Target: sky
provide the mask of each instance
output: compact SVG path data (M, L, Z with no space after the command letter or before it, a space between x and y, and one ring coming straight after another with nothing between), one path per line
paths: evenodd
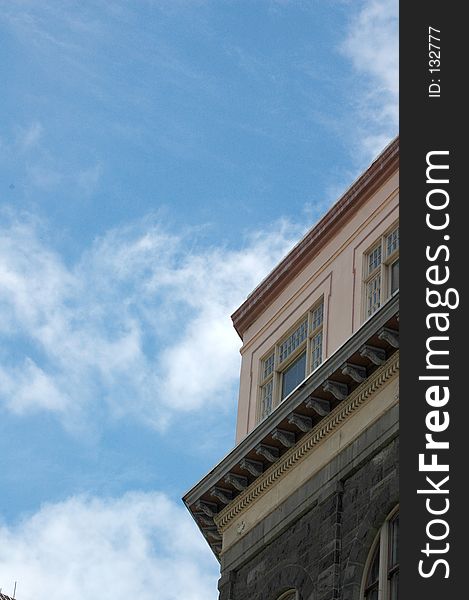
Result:
M229 317L260 281L398 132L398 53L397 0L0 0L1 62L0 165L0 589L10 595L17 581L17 600L73 600L98 594L101 600L123 600L131 596L146 600L216 600L219 566L179 498L234 446L240 342Z

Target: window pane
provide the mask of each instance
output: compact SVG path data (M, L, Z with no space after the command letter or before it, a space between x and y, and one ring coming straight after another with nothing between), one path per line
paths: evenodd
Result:
M398 552L399 532L399 516L398 514L389 521L389 537L388 560L389 597L389 600L398 600L399 574L399 556Z
M369 253L368 258L368 274L372 273L381 263L381 244L375 248Z
M279 347L279 361L282 362L297 348L301 345L302 342L306 339L307 333L307 317L298 327Z
M264 360L263 359L262 366L262 379L266 379L273 371L274 365L274 354L272 353L271 355Z
M376 585L377 586L369 590L365 593L365 596L366 600L378 600L378 586Z
M365 594L366 600L377 600L378 598L379 567L380 557L380 547L378 543L374 553L371 565L370 565L366 581Z
M399 564L398 553L398 546L399 524L399 515L396 515L389 523L389 561L388 570L395 566Z
M366 585L367 588L373 584L378 581L379 575L379 565L380 557L379 546L379 542L374 554L371 565L369 569Z
M394 294L398 289L399 291L399 260L398 260L391 264L390 270L391 284L390 286L391 290L391 294Z
M399 577L399 572L397 571L391 576L390 581L390 592L389 599L392 600L398 600Z
M365 577L365 589L364 596L365 600L384 600L398 600L399 576L398 545L399 515L395 513L392 518L386 521L381 528L379 534ZM386 540L387 547L383 547Z
M321 301L321 304L316 307L312 312L311 327L312 331L313 331L322 325L323 321L323 304Z
M281 398L282 400L300 383L305 379L306 363L306 352L304 352L282 373L282 391Z
M369 316L373 314L380 306L381 279L381 277L378 273L367 285L367 315Z
M399 227L396 228L396 229L386 236L386 248L387 256L391 255L393 252L399 248Z
M296 591L290 591L292 592L287 592L287 593L282 595L279 600L295 600L297 599L297 595Z
M262 385L261 392L261 419L267 417L272 411L272 399L273 381L271 380L263 386Z
M322 362L322 342L323 338L322 331L321 331L313 337L311 343L311 370L316 369Z

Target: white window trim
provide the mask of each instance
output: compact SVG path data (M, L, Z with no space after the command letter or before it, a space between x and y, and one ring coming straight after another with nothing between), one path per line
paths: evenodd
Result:
M305 378L309 376L324 360L324 319L325 315L324 296L321 296L301 318L297 320L293 326L280 339L268 352L264 354L259 362L259 375L257 409L257 421L258 423L268 416L263 414L263 388L272 380L272 392L271 409L270 413L285 399L281 399L282 379L282 375L295 361L303 352L306 352L306 357ZM280 362L279 357L279 348L292 334L301 324L307 318L307 333L305 338L297 348L295 348L287 358ZM319 364L314 370L312 367L312 345L313 339L320 333L322 333L321 347L321 359ZM274 354L274 364L273 371L267 377L263 377L263 369L264 361ZM313 316L314 311L322 304L322 317L321 324L312 330Z
M386 241L388 236L397 228L399 228L399 221L396 221L379 237L373 243L363 254L363 275L362 279L363 283L363 300L362 304L363 322L371 318L376 311L384 305L387 300L391 298L391 267L399 258L399 245L391 254L387 255L387 246ZM376 276L380 276L380 296L379 307L372 313L368 315L368 285ZM381 248L381 260L380 265L370 272L368 271L369 263L369 256L379 245Z
M389 524L399 512L399 504L391 511L385 520L374 540L370 550L366 561L361 584L360 599L365 600L365 593L367 585L368 574L372 564L378 544L380 547L379 571L378 582L378 600L389 600L388 570L389 556Z

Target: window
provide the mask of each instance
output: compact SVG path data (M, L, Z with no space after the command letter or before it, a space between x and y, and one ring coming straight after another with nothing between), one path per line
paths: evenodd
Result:
M395 225L391 230L380 238L376 243L365 255L365 275L364 279L365 289L365 318L369 317L380 308L381 305L399 289L399 226Z
M323 355L323 328L324 308L322 298L294 327L287 336L281 339L277 345L262 359L260 369L259 421L263 419L271 413L274 407L294 390L305 378L308 374L314 370L322 363Z
M306 368L306 353L304 350L297 359L290 364L283 372L281 377L282 381L281 400L282 400L305 378Z
M366 600L398 600L399 576L399 561L398 552L399 530L399 514L395 509L386 520L379 533L373 546L365 573L363 599Z
M296 590L290 590L286 592L279 597L278 600L298 600L298 594Z

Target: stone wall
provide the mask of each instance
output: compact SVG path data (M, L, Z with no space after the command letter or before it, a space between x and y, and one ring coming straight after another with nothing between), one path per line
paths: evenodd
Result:
M321 470L222 556L222 574L219 584L220 600L275 600L288 589L297 588L300 600L358 600L364 565L378 530L391 510L398 502L398 407L394 406Z

